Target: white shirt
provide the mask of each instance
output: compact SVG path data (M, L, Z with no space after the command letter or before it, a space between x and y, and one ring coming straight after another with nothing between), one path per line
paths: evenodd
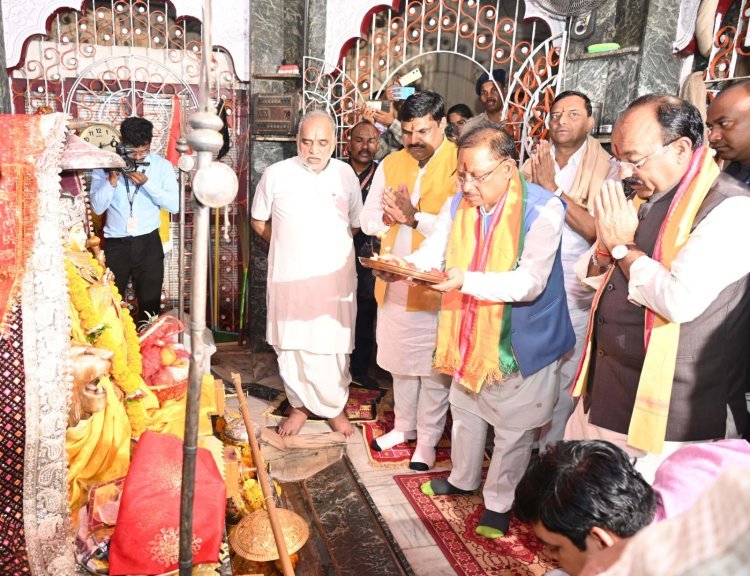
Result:
M564 220L564 211L562 202L557 198L552 197L545 205L525 236L524 245L518 268L507 272L466 272L461 292L485 301L498 302L522 302L534 300L545 288L552 268L562 232ZM406 259L415 264L421 270L444 267L444 257L448 242L453 219L451 212L451 198L442 207L432 233L422 244L419 249Z
M405 376L428 376L432 374L432 357L437 336L437 311L406 311L409 284L405 282L395 282L388 285L384 303L378 310L376 333L378 347L377 362L379 366L393 374ZM361 229L365 234L374 235L385 232L390 228L383 223L382 194L386 183L383 161L377 169L360 218ZM411 253L412 241L412 230L409 226L401 225L391 250L391 254L402 257ZM420 212L417 229L425 236L431 234L438 215ZM422 178L429 168L429 161L420 170L410 197L413 206L418 205Z
M587 286L580 281L574 270L575 264L583 253L587 252L590 246L588 240L576 232L566 222L563 229L561 249L561 258L563 267L564 281L568 304L570 310L589 310L595 293ZM587 139L583 144L573 155L564 167L560 168L555 159L555 183L557 187L556 195L562 192L569 194L573 186L579 167L587 146ZM551 147L552 158L556 158L555 148Z
M689 322L700 315L726 287L750 273L750 251L746 249L750 244L750 198L741 196L726 199L713 209L697 226L668 269L655 260L644 255L635 260L631 266L628 287L630 301L650 309L672 322L678 323ZM593 247L576 262L575 268L579 278L596 289L602 282L604 275L587 278L587 272L592 253Z
M320 354L351 353L353 342L353 329L356 312L356 276L351 228L358 228L362 202L358 178L348 164L334 159L318 174L306 168L298 156L275 164L266 169L256 189L251 212L253 219L265 221L272 217L272 232L268 260L268 299L267 342L284 350L303 350Z

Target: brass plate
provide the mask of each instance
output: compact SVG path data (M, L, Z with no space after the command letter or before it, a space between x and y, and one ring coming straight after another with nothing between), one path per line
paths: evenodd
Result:
M229 535L229 542L236 553L249 560L263 562L275 560L279 558L267 510L263 509L254 512L242 520ZM309 527L303 518L297 514L287 509L276 508L278 515L288 552L290 555L298 551L306 542L309 537Z
M440 274L424 272L392 264L382 260L376 260L371 258L359 257L359 261L364 267L376 270L399 275L404 277L422 281L427 283L436 284L446 281L448 278Z

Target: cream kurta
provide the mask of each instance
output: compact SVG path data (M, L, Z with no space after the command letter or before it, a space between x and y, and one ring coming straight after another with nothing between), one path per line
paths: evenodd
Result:
M394 282L389 285L385 295L384 304L378 310L376 333L378 347L377 354L377 362L379 366L393 374L413 376L428 376L433 373L432 358L436 340L438 311L406 311L408 284L404 282ZM385 231L389 228L382 221L382 194L385 184L384 164L381 163L376 171L362 216L362 224L363 232L372 235ZM411 254L412 230L409 226L401 226L390 254L402 257ZM420 213L417 229L425 236L429 236L436 218L434 214ZM429 166L429 161L420 171L411 194L412 205L417 205L420 197L421 180Z
M252 218L258 220L272 219L272 233L268 259L267 300L267 343L283 350L300 350L321 354L337 354L350 353L353 346L356 309L356 276L351 228L358 228L362 205L359 181L349 165L333 158L319 175L306 168L298 156L267 167L257 187L252 207Z

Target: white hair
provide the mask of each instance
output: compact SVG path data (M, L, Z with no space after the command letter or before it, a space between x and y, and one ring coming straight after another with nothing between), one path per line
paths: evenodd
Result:
M325 111L320 109L314 109L305 113L300 120L299 125L299 131L301 131L303 124L308 120L318 118L324 118L330 123L332 135L335 136L336 132L336 123L332 116Z

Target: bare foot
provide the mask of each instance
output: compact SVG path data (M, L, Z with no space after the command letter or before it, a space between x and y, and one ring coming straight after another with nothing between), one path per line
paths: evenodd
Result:
M290 436L298 434L308 417L309 411L304 407L300 409L298 408L292 407L287 419L278 425L278 434L283 437L286 436Z
M352 425L348 419L343 411L336 416L328 420L329 423L333 430L343 433L345 437L349 437L353 435L354 430Z

